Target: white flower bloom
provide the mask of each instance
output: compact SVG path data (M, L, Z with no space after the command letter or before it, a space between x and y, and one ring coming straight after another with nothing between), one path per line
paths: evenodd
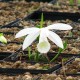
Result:
M37 48L39 52L43 53L47 53L50 49L50 43L48 42L48 38L49 39L57 45L58 47L63 48L63 44L61 39L57 34L50 30L69 30L73 28L70 26L71 25L60 23L56 23L58 24L49 25L48 27L42 28L33 28L35 27L31 28L27 28L20 31L16 34L16 38L17 38L27 35L27 36L24 41L23 44L23 50L32 44L32 42L36 40L36 39L40 34L39 43L37 44Z

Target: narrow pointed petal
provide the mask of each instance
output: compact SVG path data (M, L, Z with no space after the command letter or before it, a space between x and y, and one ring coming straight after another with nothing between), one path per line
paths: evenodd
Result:
M37 48L40 53L47 53L50 49L50 43L48 41L44 41L42 42L37 44Z
M16 34L15 38L18 38L24 36L28 34L31 34L37 31L39 31L39 28L28 28L24 29L20 31Z
M43 28L42 28L40 33L39 42L40 43L44 41L48 41L47 38L47 29Z
M71 30L72 28L70 25L62 23L55 23L57 24L50 25L47 27L45 28L50 29L63 30Z
M61 48L63 48L63 44L61 38L55 33L51 31L47 32L49 33L48 38L58 46Z
M33 41L39 36L40 32L41 31L37 31L33 33L28 35L25 39L23 43L23 50L32 44Z

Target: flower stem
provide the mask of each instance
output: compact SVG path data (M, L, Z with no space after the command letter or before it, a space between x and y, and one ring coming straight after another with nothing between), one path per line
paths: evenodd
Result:
M43 12L41 16L40 28L44 27L43 26L43 20L44 22L43 17Z
M30 61L31 59L31 49L32 48L28 47L28 55Z
M34 59L37 63L39 59L39 53L36 51Z
M64 45L64 49L60 48L59 49L58 53L56 55L50 62L50 63L54 61L56 59L57 59L60 54L66 49L67 45L67 41L65 41L63 45Z

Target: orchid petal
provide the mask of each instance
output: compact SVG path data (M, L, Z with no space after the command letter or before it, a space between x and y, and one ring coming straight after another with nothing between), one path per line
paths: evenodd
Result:
M51 31L47 32L49 33L48 36L48 38L58 46L61 48L63 48L63 44L61 38L55 33Z
M27 34L31 34L37 31L39 31L39 28L27 28L25 29L24 29L18 32L15 37L17 38L27 35Z
M39 43L44 42L42 41L47 41L47 29L46 28L42 28L40 34Z
M47 53L50 49L50 44L47 39L47 30L44 28L42 28L40 34L39 42L37 46L37 48L40 53Z
M33 41L39 36L40 32L41 31L37 31L33 33L28 35L25 39L23 43L23 50L32 44Z
M37 44L37 48L40 53L47 53L50 49L50 43L48 41L44 41L42 42Z
M57 24L50 25L47 27L45 28L50 29L63 30L71 30L72 28L70 25L62 23L55 23Z

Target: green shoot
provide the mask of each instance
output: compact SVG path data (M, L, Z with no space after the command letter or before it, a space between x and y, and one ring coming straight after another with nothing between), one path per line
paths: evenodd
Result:
M70 38L71 36L72 38L73 34L70 30L69 35Z
M70 5L74 5L74 0L71 0L69 1Z
M47 64L46 66L43 66L42 69L45 70L49 69L50 68Z
M32 48L28 47L28 56L30 61L31 59L31 54L32 56L31 52L31 49Z
M44 23L43 17L43 13L42 12L41 18L40 25L36 25L37 28L42 28ZM37 41L39 41L39 37L37 37Z
M39 53L36 51L35 53L34 60L37 61L39 60Z
M78 6L80 6L80 0L78 0Z
M40 28L40 25L36 25L37 28Z
M42 12L40 24L36 25L37 28L42 28L44 23L43 13Z
M5 43L7 43L7 41L5 37L4 38L3 33L0 33L0 42Z
M67 41L66 41L63 43L64 49L60 48L59 49L57 54L56 55L50 62L52 62L56 59L57 59L60 54L67 48Z
M44 27L43 26L44 21L43 18L43 12L41 16L40 28Z
M56 6L59 7L59 2L57 0Z
M40 59L45 62L49 62L48 58L43 54L41 56L40 54Z

